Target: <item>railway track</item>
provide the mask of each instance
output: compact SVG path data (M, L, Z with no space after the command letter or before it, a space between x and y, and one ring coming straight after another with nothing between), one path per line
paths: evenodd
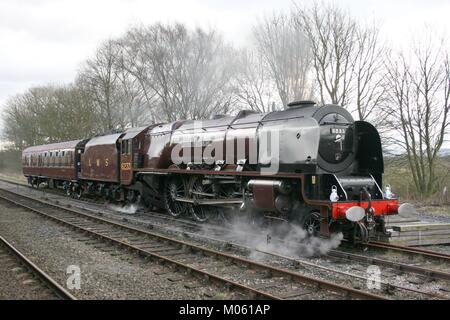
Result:
M338 268L324 266L318 263L312 263L309 259L305 259L288 256L269 250L265 250L227 241L220 238L221 232L219 228L212 227L212 229L220 233L215 237L201 235L201 229L198 229L198 225L186 220L175 219L166 215L158 214L156 216L160 219L167 219L172 222L184 223L190 227L191 232L181 231L184 236L195 238L204 238L209 242L216 242L219 246L231 249L244 251L248 253L260 253L267 256L278 258L291 264L291 269L304 269L311 268L324 277L330 278L330 276L336 278L335 281L352 282L360 287L364 287L369 279L365 276L360 275L339 270ZM366 266L371 265L379 265L385 267L390 267L396 271L414 272L421 275L425 275L428 280L434 280L433 270L422 268L414 268L408 269L409 265L405 265L380 259L376 261L368 257L360 255L340 255L341 250L331 250L330 253L323 256L336 260L348 260L352 262L363 262ZM421 290L414 288L392 284L389 278L384 281L380 281L380 291L385 293L392 297L405 298L405 294L412 299L421 299L425 298L438 299L449 299L450 295L440 294ZM159 224L150 224L151 227L155 229L162 226ZM450 275L446 273L442 273L442 278L447 279ZM180 229L176 227L171 229L176 233L180 233ZM271 241L277 241L276 237L271 239ZM279 244L286 244L281 240ZM340 276L337 279L336 275Z
M425 258L442 260L444 262L450 263L450 254L418 248L413 247L409 247L381 242L372 241L364 245L378 249L384 249L402 253L421 256Z
M335 268L329 267L325 267L317 263L312 263L306 259L301 259L280 254L276 252L268 250L262 250L234 242L227 231L214 225L201 225L183 218L174 218L164 214L152 212L149 216L154 220L159 220L159 223L145 221L145 225L154 229L158 229L164 232L169 231L175 235L180 233L184 236L190 238L204 239L207 243L216 242L220 247L245 251L248 253L257 252L270 256L279 258L291 263L296 269L300 266L309 267L316 269L320 269L325 273L337 274L347 279L352 278L357 282L366 282L369 277L341 271ZM383 267L383 271L390 271L391 276L402 273L415 274L423 277L427 282L439 280L450 281L450 273L409 264L366 256L361 254L353 254L340 250L331 250L326 254L322 256L339 262L343 260L353 263L361 263L367 266L374 265ZM450 299L450 295L440 294L436 293L390 283L390 278L381 283L381 290L394 297L397 293L406 292L409 297L446 299ZM276 238L271 238L271 241L278 241L280 245L287 246L291 245L298 246L302 246L302 244L292 244ZM128 217L122 219L129 221ZM254 233L255 237L261 236ZM329 274L324 276L329 278Z
M51 299L76 300L74 296L61 286L53 279L4 238L0 236L0 257L2 265L7 265L9 270L13 270L14 272L18 272L17 276L20 277L20 280L23 285L23 290L29 290L33 292L33 296L37 299Z
M331 258L342 259L352 261L365 263L367 265L374 265L391 268L397 270L412 273L423 276L433 280L450 280L450 273L400 262L368 256L361 254L352 253L339 249L331 250L325 255ZM216 236L208 239L220 242L224 242L224 245L230 245L230 242L223 240L223 236L228 232L222 228L210 225L208 226L202 225L200 226L196 223L185 219L175 218L159 213L152 213L151 217L161 221L165 219L167 223L159 224L150 224L152 228L161 227L167 228L179 233L179 227L183 225L184 229L183 234L188 234L194 237L204 233L213 234ZM380 248L392 250L401 253L418 256L426 258L438 259L442 263L450 265L450 256L444 253L437 252L415 248L406 247L376 242L371 242L362 246L373 248ZM302 244L294 243L289 243L281 239L271 237L271 241L277 241L282 245L295 249L294 246L302 246ZM238 244L232 243L235 248L239 247ZM245 248L245 245L240 247ZM252 249L247 247L246 249ZM276 253L271 254L276 255Z
M352 261L362 262L368 265L374 265L392 268L392 269L422 275L434 280L450 280L450 273L395 261L368 256L361 254L352 253L339 249L331 250L325 255L330 257ZM220 238L227 233L223 229L212 226L204 227L206 226L199 227L198 224L185 220L173 218L166 215L153 213L151 216L161 220L166 220L169 222L163 226L176 231L180 229L175 225L175 228L173 224L183 225L190 231L190 236L197 236L198 233L204 233L207 229L209 233L217 235L211 240L220 241L224 241ZM438 260L443 263L450 263L450 256L445 254L431 251L414 248L395 246L382 243L372 242L363 246L377 248L379 247L388 249L395 248L396 252L411 254L427 258L431 257ZM280 245L284 245L295 249L294 246L302 246L302 244L294 243L287 243L286 241L272 237L270 241L278 241ZM158 224L152 224L152 227L158 227ZM232 244L236 247L240 246L237 244ZM226 246L229 242L225 241ZM277 255L275 252L271 254ZM183 233L186 234L185 230Z
M192 275L233 288L245 293L251 298L282 299L318 299L322 298L335 299L351 298L362 299L386 299L386 297L330 282L310 277L288 270L249 260L244 258L172 238L91 215L72 208L68 208L5 190L0 190L0 198L39 214L47 218L97 239L122 247L137 254L160 262L169 264Z
M155 213L150 216L162 221L167 220L167 223L153 223L146 221L146 226L155 229L159 229L167 232L168 230L175 235L180 233L184 236L190 238L203 239L209 243L213 242L223 248L227 248L234 251L239 250L248 254L257 252L269 256L279 258L292 265L292 269L307 268L312 268L321 270L324 277L328 277L335 275L339 275L342 281L348 281L350 279L360 283L359 287L363 287L369 280L367 276L358 275L354 273L345 272L333 267L326 267L317 263L312 263L307 259L287 256L273 251L259 249L234 242L230 239L224 239L223 236L227 234L223 229L213 226L208 226L208 236L204 234L205 230L205 226L199 227L199 225L186 219L174 218L163 214ZM442 280L449 280L450 273L441 272L427 268L422 268L401 263L382 259L376 259L362 255L346 253L340 250L330 250L328 254L323 255L323 257L335 260L346 260L350 262L362 263L367 266L372 265L377 265L394 270L393 275L397 273L407 272L423 276L427 281ZM450 295L440 294L394 284L390 283L390 278L386 282L381 281L381 291L388 293L392 298L399 294L407 294L409 298L426 298L449 299ZM284 241L272 237L271 241L279 241L278 245L291 245ZM213 231L216 236L211 236ZM180 232L182 225L184 229ZM256 237L261 235L253 234Z
M355 274L341 271L334 268L325 267L316 263L312 263L305 260L284 256L277 253L264 250L260 250L225 241L220 236L224 235L223 228L212 226L199 225L191 221L184 219L176 219L169 216L158 213L151 213L152 219L160 220L160 223L148 223L148 226L154 228L168 228L173 230L176 235L181 233L190 237L201 237L218 242L222 242L223 247L227 246L242 250L255 251L291 262L297 269L300 266L320 269L326 273L340 274L340 277L352 278L356 281L362 282L367 281L367 277ZM412 273L423 276L424 280L431 281L438 279L450 280L450 273L444 272L389 260L370 257L360 254L349 253L341 250L332 250L327 254L330 259L352 261L369 265L376 265L389 268L395 271ZM448 299L448 296L431 292L427 292L420 289L390 284L388 280L387 282L381 283L383 291L387 292L391 295L395 296L395 294L402 291L407 293L408 296L421 298L425 297L429 298ZM448 259L445 254L440 254L426 250L404 247L410 255L419 252L416 254L431 254L432 258ZM205 227L209 229L208 233L213 232L218 233L218 237L211 237L199 235L199 231L204 231ZM402 252L403 247L396 246L395 251ZM184 231L180 231L179 226L183 226ZM383 243L375 243L379 245L386 245ZM283 245L290 245L285 243Z

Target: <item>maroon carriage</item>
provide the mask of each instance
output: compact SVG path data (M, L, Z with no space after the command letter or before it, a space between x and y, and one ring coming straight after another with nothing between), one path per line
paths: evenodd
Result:
M53 185L63 181L76 181L77 177L77 171L76 150L78 145L82 143L82 140L75 140L66 142L35 146L27 148L22 152L22 160L23 172L24 174L32 185L37 186L42 182L47 182Z

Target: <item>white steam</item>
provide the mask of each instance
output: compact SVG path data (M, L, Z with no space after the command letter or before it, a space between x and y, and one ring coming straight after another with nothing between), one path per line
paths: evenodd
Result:
M252 249L251 258L259 258L264 256L263 252L275 253L281 255L293 257L308 257L327 254L330 250L337 248L340 244L343 238L342 233L334 234L329 238L310 237L304 229L297 225L284 223L284 224L273 225L269 227L264 227L249 223L245 221L235 220L227 229L228 231L222 236L222 240L245 246ZM207 235L211 232L204 227L203 234Z
M141 206L134 204L128 204L124 206L122 206L110 204L110 205L107 206L108 209L122 213L129 214L135 214L140 208L141 210Z

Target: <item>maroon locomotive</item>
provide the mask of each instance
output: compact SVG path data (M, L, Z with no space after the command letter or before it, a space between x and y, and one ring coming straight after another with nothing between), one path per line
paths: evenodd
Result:
M51 187L61 187L71 196L98 195L113 201L131 203L142 203L149 207L159 207L176 217L187 214L201 222L213 217L220 217L226 220L246 214L257 215L269 220L298 222L311 234L329 235L339 231L348 237L364 241L386 232L384 220L387 215L398 214L398 200L382 190L383 159L380 138L376 129L368 122L354 120L344 108L334 105L316 106L313 102L301 101L289 104L285 110L266 113L257 113L245 110L232 117L219 115L200 121L187 120L130 129L124 132L94 137L90 139L31 147L23 151L23 172L33 186L44 182Z

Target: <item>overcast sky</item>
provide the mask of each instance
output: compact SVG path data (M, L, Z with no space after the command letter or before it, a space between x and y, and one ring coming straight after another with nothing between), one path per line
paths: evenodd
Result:
M30 86L52 83L66 83L72 80L84 59L91 55L101 41L122 35L129 27L138 24L150 24L158 21L167 22L179 21L194 26L215 27L222 32L226 40L242 46L247 41L250 30L256 19L273 11L288 11L292 4L293 0L0 0L0 107L9 96L22 92ZM393 43L404 41L416 29L428 22L436 25L450 33L450 0L341 0L336 2L347 8L357 17L364 20L375 18L383 23L383 33Z

